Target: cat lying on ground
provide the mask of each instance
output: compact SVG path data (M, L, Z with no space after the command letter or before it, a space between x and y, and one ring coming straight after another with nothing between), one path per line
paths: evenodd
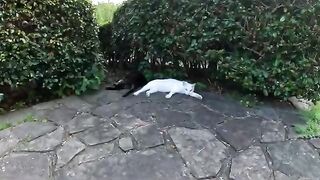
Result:
M119 90L129 88L130 90L122 96L124 97L128 96L128 95L136 90L141 87L142 87L147 84L148 81L146 79L144 75L140 72L136 71L133 71L129 73L125 76L125 78L120 80L115 83L114 83L112 87L107 87L104 89L109 90Z
M202 96L194 92L195 84L191 84L185 81L181 81L173 79L159 79L148 82L143 88L142 88L133 94L136 96L141 93L146 91L146 95L149 97L152 93L159 92L170 92L164 97L168 98L170 98L176 93L178 93L188 95L195 98L202 99Z

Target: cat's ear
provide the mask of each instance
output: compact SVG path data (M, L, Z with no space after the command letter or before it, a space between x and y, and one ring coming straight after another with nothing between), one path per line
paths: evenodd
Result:
M196 84L195 82L193 85L192 83L192 91L194 91Z

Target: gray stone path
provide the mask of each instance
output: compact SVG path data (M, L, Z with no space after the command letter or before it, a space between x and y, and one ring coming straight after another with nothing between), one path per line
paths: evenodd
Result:
M80 97L75 96L40 104L26 109L0 116L0 123L8 122L15 123L13 127L0 131L0 180L100 180L104 179L117 180L179 180L210 179L257 180L320 180L320 139L302 140L292 129L293 124L303 122L299 114L289 107L279 107L273 104L256 107L252 109L245 108L235 101L223 96L210 93L202 93L204 98L202 101L181 95L175 95L170 99L164 98L164 94L157 93L148 98L144 96L121 98L122 92L102 90L91 94Z

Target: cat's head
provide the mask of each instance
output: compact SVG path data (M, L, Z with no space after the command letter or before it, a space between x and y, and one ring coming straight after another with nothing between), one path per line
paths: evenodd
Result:
M184 81L183 84L183 85L185 92L187 95L193 92L194 92L195 86L197 84L192 84Z

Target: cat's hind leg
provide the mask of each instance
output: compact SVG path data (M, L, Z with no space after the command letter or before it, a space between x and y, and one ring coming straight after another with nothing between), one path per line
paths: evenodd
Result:
M134 93L133 95L137 96L138 95L141 93L150 89L149 84L146 85L139 90Z
M151 89L153 88L149 89L146 93L147 98L148 97L153 93L157 92L157 90L155 89Z

